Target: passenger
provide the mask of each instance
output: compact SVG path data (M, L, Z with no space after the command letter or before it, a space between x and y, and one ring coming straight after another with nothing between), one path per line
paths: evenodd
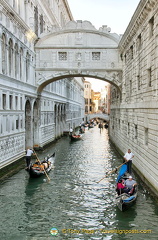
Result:
M47 169L48 167L48 163L47 162L43 162L44 168Z
M137 184L135 180L134 181L132 176L128 176L130 177L125 181L125 186L129 189L128 194L132 195L134 193L135 187Z
M123 180L119 180L117 184L117 189L116 190L118 194L119 195L123 193L124 193L124 191L125 185Z

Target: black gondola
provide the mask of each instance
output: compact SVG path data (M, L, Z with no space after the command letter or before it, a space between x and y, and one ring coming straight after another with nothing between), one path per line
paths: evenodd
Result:
M138 193L138 189L137 184L133 189L133 191L129 193L121 192L117 191L118 195L116 197L116 204L121 211L124 211L130 208L136 201ZM124 180L124 182L127 178L128 180L129 174L128 172L127 174L127 165L125 164L121 167L117 180L117 184L119 181L120 180ZM133 179L135 178L133 173L129 175L132 175Z
M82 139L82 135L80 134L76 135L71 135L70 137L72 141L77 141Z
M47 157L44 161L40 162L38 161L34 163L31 164L29 168L26 169L28 172L31 178L35 178L45 175L47 173L49 173L52 168L55 158L55 154L54 152L51 156Z

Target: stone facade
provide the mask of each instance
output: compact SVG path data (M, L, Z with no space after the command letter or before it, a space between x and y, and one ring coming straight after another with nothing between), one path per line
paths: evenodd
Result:
M0 156L0 168L1 168L19 159L25 155L25 148L29 147L42 147L56 138L62 135L65 130L68 131L70 126L77 127L84 117L84 86L82 77L68 79L63 77L62 79L44 86L40 94L37 93L36 74L36 58L35 45L44 34L48 34L55 26L59 29L63 29L67 22L74 20L66 0L15 0L0 0Z
M158 135L157 131L158 127L158 6L156 0L146 0L148 1L141 0L124 34L119 44L120 54L123 64L123 75L121 89L122 94L120 102L116 89L112 89L112 100L110 120L110 137L117 147L124 153L125 153L129 147L135 155L133 162L137 170L141 175L142 179L151 187L153 188L153 191L158 193L158 162L157 158L158 150Z
M84 90L85 106L85 114L89 114L93 113L94 105L92 101L92 94L91 83L88 81L84 81Z

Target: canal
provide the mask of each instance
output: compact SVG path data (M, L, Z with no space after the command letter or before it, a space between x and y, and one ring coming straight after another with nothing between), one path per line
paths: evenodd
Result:
M1 240L62 240L71 239L76 240L80 239L87 240L111 240L158 239L158 203L150 194L138 177L139 187L139 195L136 204L130 209L125 212L121 212L116 208L114 200L115 190L116 173L109 174L106 178L99 183L96 182L104 177L105 173L113 170L122 163L122 159L117 153L113 146L109 141L108 132L106 128L101 132L97 127L87 130L83 136L83 140L71 143L68 137L64 137L53 144L43 152L38 155L41 160L48 154L56 153L56 157L53 168L49 175L51 180L48 182L46 177L37 179L30 179L27 172L22 169L16 174L1 183L0 188L1 208L0 212L1 232Z

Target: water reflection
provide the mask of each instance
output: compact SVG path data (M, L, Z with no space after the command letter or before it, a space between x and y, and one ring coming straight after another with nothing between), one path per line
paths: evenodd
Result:
M54 237L56 240L75 239L82 239L86 240L95 239L114 239L112 240L146 239L146 234L128 234L112 232L114 230L152 229L153 233L149 235L150 239L156 239L157 233L158 213L157 209L158 205L156 201L140 186L140 192L136 204L126 212L121 212L116 208L114 200L115 194L115 183L116 173L110 174L98 184L97 182L108 172L114 169L121 164L122 160L108 140L108 132L105 128L101 133L97 127L93 129L87 130L83 137L83 141L71 142L68 137L63 138L38 155L41 160L48 154L56 153L56 158L54 164L54 168L49 175L51 180L49 183L46 177L35 179L29 179L27 172L23 170L9 179L0 187L2 203L1 213L2 233L3 240L38 240L46 240L53 239L50 233L51 228L57 228L59 234Z

